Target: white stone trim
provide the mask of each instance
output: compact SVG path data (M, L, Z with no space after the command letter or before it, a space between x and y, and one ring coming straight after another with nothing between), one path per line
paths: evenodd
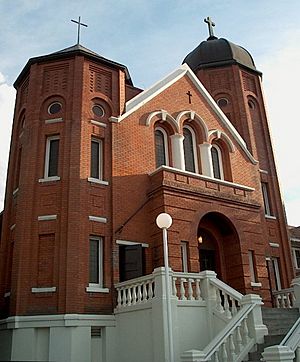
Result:
M180 125L182 118L186 116L186 117L190 118L186 121L190 122L193 121L196 121L204 133L204 142L207 142L208 140L208 129L206 124L202 118L194 111L190 110L186 111L182 111L178 114L176 118L176 122Z
M235 150L234 144L233 143L229 137L228 138L227 134L220 130L216 129L214 130L210 130L209 133L209 137L216 135L216 138L219 139L223 139L227 145L229 149L229 152L233 153Z
M265 217L266 219L275 220L277 219L276 216L268 215L265 214Z
M42 216L38 216L38 221L48 221L55 220L57 219L57 215L40 215Z
M300 242L300 239L299 238L291 237L290 240L296 242Z
M102 223L107 223L107 218L103 217L94 216L90 216L88 217L90 221L91 221Z
M264 174L268 174L268 171L261 169L259 169L259 172Z
M88 177L88 180L89 182L103 185L107 185L106 186L110 184L108 183L110 182L102 180L90 177Z
M47 119L45 120L45 124L49 124L63 122L63 118L59 117L61 118L57 118Z
M226 127L245 153L250 161L254 164L258 163L247 148L246 143L229 120L222 111L188 65L185 63L149 88L140 93L125 104L125 113L121 115L116 119L111 117L111 121L116 122L120 122L126 118L166 89L175 83L184 76L187 75L202 96L203 96L217 116L220 121L221 121L222 125Z
M61 177L60 179L60 176L53 176L45 178L41 178L37 181L40 183L49 182L60 181Z
M13 191L12 195L14 196L18 193L19 189L18 187Z
M200 155L201 161L202 171L202 175L205 176L213 178L213 170L211 154L211 147L212 147L210 143L201 143L203 144L199 144Z
M88 292L99 293L108 293L110 292L109 288L98 287L96 286L88 285L90 286L86 287L86 291Z
M106 128L107 126L108 125L102 122L100 122L92 119L90 120L91 124Z
M14 224L10 226L10 229L11 231L15 229L16 225L17 224Z
M146 120L145 124L148 126L149 126L152 120L155 116L161 117L161 120L169 123L174 126L175 129L178 133L179 131L179 126L175 118L170 114L166 111L162 109L163 110L153 112L149 114Z
M45 327L86 326L101 326L105 327L108 326L112 327L116 325L115 316L111 314L112 315L99 315L77 314L64 314L60 315L47 315L25 316L17 316L9 317L0 321L0 325L6 325L6 329L26 328Z
M116 244L123 245L129 245L127 246L134 245L142 245L142 247L148 248L149 246L149 244L140 242L135 242L126 240L122 240L118 239L117 241L116 239Z
M262 287L262 283L260 282L251 282L250 285L251 283L251 287Z
M176 133L170 136L171 142L172 156L173 166L180 169L185 170L185 166L184 151L183 144L184 136L181 134Z
M269 242L270 247L277 248L281 247L280 246L279 243Z
M218 179L204 175L196 174L191 172L185 171L167 166L161 166L149 174L150 177L151 176L157 173L161 170L165 170L169 172L181 174L209 181L218 183L224 185L241 189L247 191L255 191L255 188L235 183L228 181Z
M32 289L31 287L31 292L34 293L43 293L56 292L56 287L39 287L41 288L37 287L38 288L33 287Z
M11 294L11 292L7 292L4 294L4 298L6 298L10 296Z

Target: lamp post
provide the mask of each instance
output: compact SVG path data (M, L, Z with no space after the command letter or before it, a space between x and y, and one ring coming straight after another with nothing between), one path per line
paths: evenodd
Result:
M169 362L174 362L174 357L173 336L172 326L171 303L171 294L170 292L171 288L169 275L168 250L167 234L167 230L172 224L172 217L166 213L162 213L157 216L156 221L157 226L163 231L164 258L165 274L166 293L167 315L168 332L169 352Z

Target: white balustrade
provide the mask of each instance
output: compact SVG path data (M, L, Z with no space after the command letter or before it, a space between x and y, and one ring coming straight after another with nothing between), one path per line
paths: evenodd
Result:
M241 301L242 295L224 283L217 279L213 279L209 282L215 287L216 299L216 309L219 313L223 313L229 319L236 315L241 305Z
M201 281L203 278L200 274L192 273L173 273L172 282L172 290L173 296L177 297L179 300L183 300L194 301L192 300L202 301L203 299L201 295Z
M150 276L143 277L130 280L126 282L119 283L115 286L118 294L117 297L117 309L124 307L128 307L142 304L147 302L151 300L154 296L154 279L151 274Z
M295 297L294 290L293 288L289 288L287 289L283 289L279 291L274 291L273 294L274 304L276 308L293 308L295 304Z

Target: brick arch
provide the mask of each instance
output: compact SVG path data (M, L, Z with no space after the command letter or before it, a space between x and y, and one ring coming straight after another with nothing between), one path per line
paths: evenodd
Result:
M66 114L66 99L60 94L52 94L44 99L42 102L40 109L40 118L45 119L53 117L53 118L62 117ZM56 102L54 101L60 102L62 105L62 109L60 113L56 115L49 115L48 110L49 105L53 102Z
M215 211L204 214L198 224L197 234L200 264L201 264L201 254L206 250L210 250L215 253L215 268L219 278L223 280L234 288L242 291L245 287L244 283L243 274L242 259L240 243L240 238L237 229L231 219L230 219L222 213ZM199 240L202 236L202 242Z
M103 97L93 96L95 97L91 97L90 102L89 112L91 118L95 117L95 116L92 111L92 108L94 104L97 104L104 108L105 113L103 117L105 119L107 119L113 115L111 114L115 114L115 108L113 104L109 98L108 97L102 98Z

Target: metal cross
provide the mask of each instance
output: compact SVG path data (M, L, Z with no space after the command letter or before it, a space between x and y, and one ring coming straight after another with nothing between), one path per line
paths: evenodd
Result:
M191 101L192 95L190 91L189 90L186 94L188 95L189 99L189 104L190 104L193 102Z
M210 37L213 38L214 38L214 35L213 28L215 25L215 24L211 19L210 17L206 17L208 18L204 19L204 22L208 24L209 32Z
M85 24L80 22L81 18L79 15L78 21L71 19L71 21L77 24L78 24L77 40L77 44L79 44L80 38L80 27L82 26L87 27L89 26Z

